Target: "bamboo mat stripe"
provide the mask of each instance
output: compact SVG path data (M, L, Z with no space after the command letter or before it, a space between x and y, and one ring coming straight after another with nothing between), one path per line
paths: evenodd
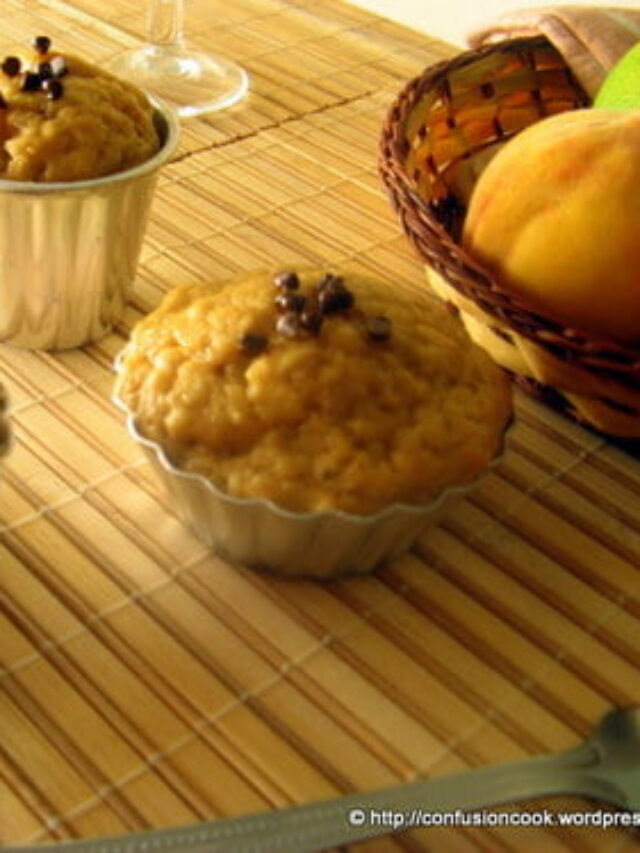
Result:
M221 115L186 123L179 153L160 177L131 304L115 333L83 350L41 354L0 347L0 377L11 394L15 447L0 469L0 840L11 845L123 833L263 810L568 748L584 737L608 707L638 703L640 644L640 467L632 457L525 397L517 396L517 422L503 463L404 558L366 578L292 582L258 574L216 558L184 527L111 402L112 364L135 322L175 286L272 266L339 264L380 277L391 286L423 291L423 270L399 230L376 176L376 141L385 109L401 84L427 64L449 55L452 49L340 2L301 0L191 0L185 14L191 43L233 55L251 72L252 92L246 103ZM45 29L61 47L84 51L97 61L140 42L144 32L144 6L131 0L6 0L10 11L1 40L6 51ZM559 851L628 853L636 842L622 830L462 827L421 829L351 847L367 853L394 851ZM596 807L579 799L559 798L522 804L517 808L577 811Z

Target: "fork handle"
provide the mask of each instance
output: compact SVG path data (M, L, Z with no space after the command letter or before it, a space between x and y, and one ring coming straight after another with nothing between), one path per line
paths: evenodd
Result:
M447 777L415 782L380 791L350 794L337 799L247 816L201 823L187 827L147 832L121 837L58 843L50 848L24 846L4 849L5 853L43 853L48 849L53 853L199 853L314 853L333 846L388 834L426 825L424 816L438 812L471 811L516 801L558 794L588 795L609 801L615 798L615 792L603 781L588 771L598 763L597 751L588 743L571 751L473 771Z

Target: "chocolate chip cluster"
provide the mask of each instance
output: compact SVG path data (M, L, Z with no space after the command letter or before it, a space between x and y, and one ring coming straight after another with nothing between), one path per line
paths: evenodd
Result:
M60 79L68 73L67 65L65 60L61 55L50 56L51 40L45 36L36 36L31 43L39 59L31 68L24 68L20 59L15 56L6 56L0 65L1 72L8 78L21 77L21 91L26 92L44 92L49 100L58 100L64 93L64 86ZM7 104L0 94L0 108L7 109Z
M275 303L280 313L276 325L276 331L288 337L297 337L306 333L319 334L326 316L349 309L354 303L353 295L346 287L342 278L329 273L323 276L307 297L299 292L300 283L297 274L293 272L282 272L275 277L274 282L277 292Z
M276 331L285 337L296 338L319 334L326 319L332 315L351 311L355 319L361 323L368 338L377 342L384 342L390 338L392 329L391 322L386 316L369 316L355 307L355 299L353 293L346 286L342 277L331 273L324 274L307 295L300 292L300 280L296 272L286 271L276 275L273 281L275 289L274 301L278 314L276 325ZM263 334L247 333L240 339L240 345L243 351L250 355L258 355L268 347L268 338Z

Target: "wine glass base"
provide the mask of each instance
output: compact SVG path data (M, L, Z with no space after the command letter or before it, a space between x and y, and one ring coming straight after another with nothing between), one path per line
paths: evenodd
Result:
M109 63L109 69L114 73L131 81L149 93L165 102L181 117L186 118L226 108L236 103L247 93L249 85L248 75L241 67L230 61L219 57L189 50L180 46L147 45L119 55Z

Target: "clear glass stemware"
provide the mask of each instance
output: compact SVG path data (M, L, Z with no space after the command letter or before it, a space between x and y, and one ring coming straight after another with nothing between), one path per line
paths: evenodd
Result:
M228 107L240 100L247 92L249 83L246 71L235 63L218 56L194 50L184 43L184 0L148 0L148 43L138 48L116 55L109 65L111 71L130 80L148 92L166 102L183 118L194 116Z

